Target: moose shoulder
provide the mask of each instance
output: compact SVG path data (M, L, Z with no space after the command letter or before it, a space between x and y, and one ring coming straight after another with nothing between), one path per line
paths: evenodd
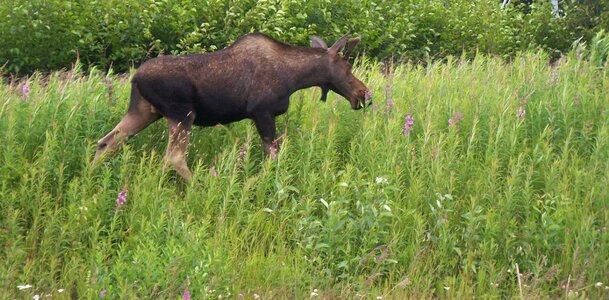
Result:
M253 33L242 37L229 47L213 53L179 56L161 56L150 60L141 65L132 79L131 99L127 113L111 132L99 140L94 162L107 153L115 152L127 137L135 134L162 117L167 118L170 132L169 143L165 157L165 167L171 166L186 180L190 179L191 173L186 164L185 157L192 125L207 126L230 123L248 118L253 120L261 137L265 153L269 155L276 134L275 117L287 111L291 94L300 89L316 86L322 87L322 101L330 89L346 98L354 109L358 109L368 104L369 89L353 75L347 58L360 39L348 39L348 33L328 48L323 40L317 37L312 38L310 48L287 45L260 33ZM343 57L338 53L346 47Z

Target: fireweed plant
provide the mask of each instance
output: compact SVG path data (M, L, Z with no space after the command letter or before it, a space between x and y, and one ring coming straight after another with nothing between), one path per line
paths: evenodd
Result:
M174 172L162 170L168 125L161 120L132 138L114 155L96 166L91 164L96 141L120 119L129 104L129 76L74 70L3 81L0 90L0 294L10 299L53 298L255 299L290 298L402 299L407 298L609 298L607 271L609 267L609 127L608 72L572 53L550 66L544 53L524 53L509 62L480 55L471 60L452 59L423 65L373 63L363 58L354 64L355 74L374 91L370 98L378 107L354 112L343 98L330 92L327 103L319 102L320 90L314 87L293 95L288 113L276 120L285 133L273 158L265 158L254 126L249 122L192 130L188 159L193 169L192 182L185 184Z

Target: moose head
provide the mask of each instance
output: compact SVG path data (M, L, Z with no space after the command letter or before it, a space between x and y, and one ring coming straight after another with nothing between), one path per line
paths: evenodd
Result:
M324 40L316 36L311 38L311 47L325 49L324 58L328 67L329 84L321 86L322 92L321 101L326 101L328 91L331 90L346 98L350 103L352 108L356 110L371 104L371 101L369 101L370 93L367 87L351 73L351 65L349 62L349 58L353 50L360 41L360 38L353 38L349 39L349 32L338 40L329 48ZM345 48L343 56L338 53Z

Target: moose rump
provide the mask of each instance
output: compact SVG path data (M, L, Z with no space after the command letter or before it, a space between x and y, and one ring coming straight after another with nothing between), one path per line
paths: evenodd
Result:
M348 43L346 35L330 48L314 44L314 48L306 48L287 45L259 33L244 36L225 49L214 53L178 56L161 56L150 60L141 65L132 79L131 97L128 111L115 128L98 142L95 162L106 153L115 152L128 136L134 135L163 116L169 121L169 144L166 151L164 167L172 167L188 181L192 175L186 164L185 157L192 125L207 126L230 123L248 118L253 120L262 139L265 153L270 154L276 131L275 117L286 112L289 105L289 96L297 90L312 86L328 87L348 99L355 110L360 108L368 91L364 84L352 75L348 63L337 53ZM349 42L350 50L357 42Z

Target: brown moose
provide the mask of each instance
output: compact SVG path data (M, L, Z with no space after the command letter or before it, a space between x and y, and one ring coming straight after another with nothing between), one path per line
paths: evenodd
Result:
M348 39L348 33L328 48L323 40L317 37L311 39L311 48L293 46L279 42L261 33L252 33L242 37L225 49L212 53L178 56L161 56L149 60L140 66L132 80L131 98L127 113L111 132L98 141L94 163L105 154L116 151L124 142L127 137L134 135L162 117L167 118L169 125L169 144L166 151L164 167L172 166L187 182L191 176L185 157L192 125L207 126L230 123L248 118L254 121L267 155L271 152L276 132L275 117L287 111L291 94L298 90L314 86L322 87L322 98L324 102L329 89L347 98L354 110L369 104L369 89L352 74L348 58L360 38ZM338 53L346 46L343 58Z

